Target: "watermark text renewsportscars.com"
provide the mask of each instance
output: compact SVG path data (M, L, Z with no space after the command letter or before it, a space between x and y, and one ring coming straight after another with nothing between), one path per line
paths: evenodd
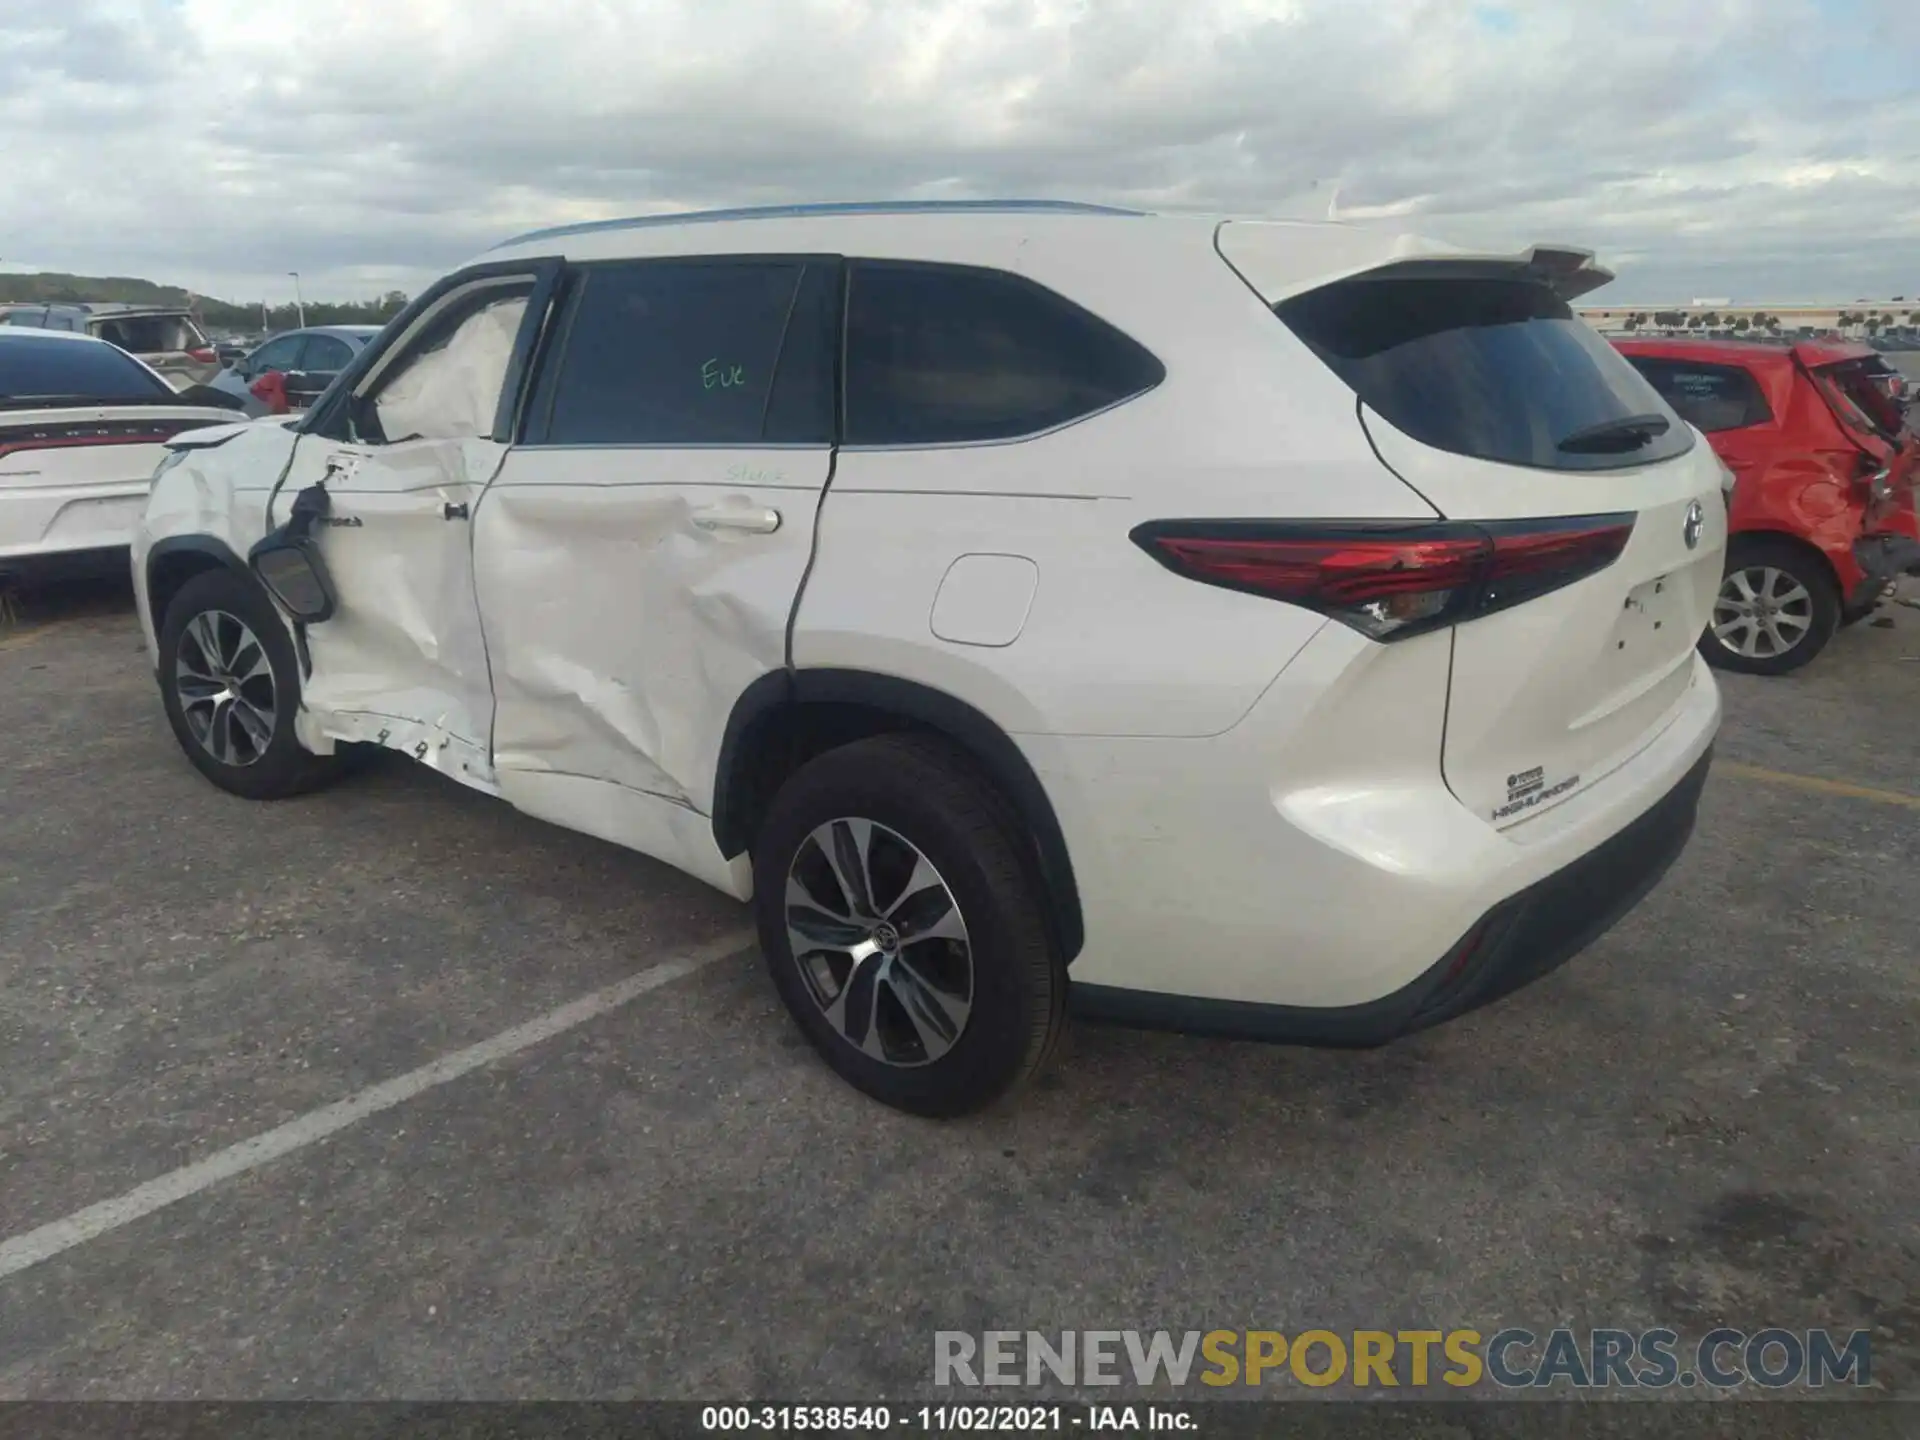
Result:
M1770 1327L1750 1331L1721 1327L1689 1341L1671 1329L1525 1330L1428 1329L1331 1331L1131 1330L935 1332L933 1381L939 1387L1110 1386L1234 1387L1296 1385L1319 1389L1339 1385L1369 1390L1430 1387L1521 1389L1691 1389L1867 1387L1872 1384L1870 1332Z

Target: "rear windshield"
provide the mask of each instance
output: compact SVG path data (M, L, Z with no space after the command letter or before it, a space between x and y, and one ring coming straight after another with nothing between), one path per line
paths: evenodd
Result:
M1541 284L1506 279L1369 279L1362 277L1309 292L1274 306L1279 317L1374 410L1407 435L1435 448L1480 459L1562 471L1606 470L1670 459L1691 449L1692 433L1653 388L1555 293Z
M101 319L93 322L93 334L133 354L152 354L188 351L202 346L205 342L191 320L184 316L158 315Z
M141 366L111 346L58 337L10 337L0 343L0 403L18 408L20 402L40 397L110 400L148 400L173 393L166 385Z

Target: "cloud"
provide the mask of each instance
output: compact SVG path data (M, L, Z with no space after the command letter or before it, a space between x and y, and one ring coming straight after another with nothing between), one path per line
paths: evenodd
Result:
M1524 5L1462 0L921 0L351 0L60 0L11 0L0 16L0 151L9 157L0 257L14 265L144 274L239 298L280 289L298 268L310 294L361 294L416 283L518 229L626 212L802 199L1043 194L1164 206L1301 213L1338 186L1344 212L1476 245L1564 239L1624 258L1609 298L1651 300L1714 292L1772 299L1920 291L1920 26L1897 0L1531 0Z

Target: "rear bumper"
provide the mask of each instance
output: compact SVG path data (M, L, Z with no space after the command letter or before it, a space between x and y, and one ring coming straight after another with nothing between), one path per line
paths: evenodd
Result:
M60 550L0 556L0 580L32 586L53 582L119 579L128 574L129 546L123 545L75 550Z
M1061 819L1085 918L1087 941L1068 972L1085 1008L1142 1017L1167 1008L1160 996L1271 1009L1386 1017L1386 1023L1356 1026L1361 1034L1396 1033L1419 1007L1443 954L1519 897L1587 860L1677 792L1711 747L1721 717L1719 690L1704 660L1692 653L1688 688L1631 753L1607 762L1575 793L1504 829L1451 793L1440 772L1451 647L1445 633L1383 647L1331 623L1299 654L1240 725L1202 739L1077 736L1019 736ZM1184 1005L1167 1023L1194 1023L1199 1012ZM1102 997L1101 988L1137 993Z
M1850 606L1860 606L1875 600L1892 580L1903 574L1920 574L1920 541L1906 535L1890 533L1879 533L1861 537L1852 545L1852 554L1865 577L1847 598Z
M118 551L120 566L124 568L126 549L150 488L150 480L144 478L93 484L0 488L0 571L10 575L86 564L96 552Z
M1371 1047L1444 1022L1502 998L1555 969L1589 946L1637 905L1663 877L1690 839L1712 756L1710 747L1679 782L1644 814L1586 855L1495 906L1428 970L1396 992L1364 1004L1327 1008L1262 1004L1075 983L1070 994L1075 1013L1085 1019L1231 1038L1337 1047Z

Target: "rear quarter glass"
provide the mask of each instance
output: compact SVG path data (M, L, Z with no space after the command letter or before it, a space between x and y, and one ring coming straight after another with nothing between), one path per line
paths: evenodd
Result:
M1680 416L1707 435L1768 423L1773 417L1765 396L1754 376L1743 367L1636 355L1628 361Z
M1632 366L1545 284L1506 279L1416 278L1370 279L1363 275L1299 295L1274 307L1279 318L1368 405L1405 434L1436 449L1477 459L1559 471L1601 471L1647 464L1685 454L1694 443L1688 426ZM1651 418L1650 423L1609 435L1608 428ZM1570 447L1567 442L1583 434L1601 439Z

